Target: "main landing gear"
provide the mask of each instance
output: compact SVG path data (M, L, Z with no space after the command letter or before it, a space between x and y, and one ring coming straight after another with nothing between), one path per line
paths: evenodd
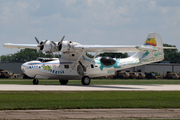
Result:
M91 79L87 76L83 76L81 80L81 83L84 85L89 85L91 81Z
M33 82L34 85L38 85L39 81L38 79L34 79Z
M62 84L60 85L66 85L68 82L68 80L60 80L58 81Z

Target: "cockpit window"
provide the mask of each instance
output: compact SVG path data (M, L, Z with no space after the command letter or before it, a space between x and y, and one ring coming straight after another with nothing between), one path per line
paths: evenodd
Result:
M47 62L54 61L56 59L48 58L37 58L37 61L43 62Z

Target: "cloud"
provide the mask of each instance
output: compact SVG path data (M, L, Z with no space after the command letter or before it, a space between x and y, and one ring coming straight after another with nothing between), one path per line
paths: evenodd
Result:
M3 2L3 4L1 4L1 6L0 19L3 24L1 25L10 26L15 25L19 23L23 23L26 22L29 16L28 16L30 12L35 11L38 7L38 5L35 1L34 4L31 2L13 1L11 0L7 2Z
M23 43L35 43L34 36L36 36L40 39L48 39L56 41L59 41L63 35L66 35L66 39L69 39L73 41L79 42L83 44L127 44L140 44L146 39L148 32L156 31L160 33L166 43L174 44L178 45L176 41L180 36L179 34L180 30L180 7L178 6L180 2L176 0L157 0L138 0L134 1L130 0L60 0L62 1L56 0L51 1L47 0L35 0L31 1L27 0L7 0L0 0L0 39L1 39L0 43L2 44L6 42ZM173 38L174 40L168 41Z

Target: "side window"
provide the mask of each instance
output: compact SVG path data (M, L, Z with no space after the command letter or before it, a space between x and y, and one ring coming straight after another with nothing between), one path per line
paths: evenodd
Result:
M64 65L65 70L66 69L69 69L69 65Z

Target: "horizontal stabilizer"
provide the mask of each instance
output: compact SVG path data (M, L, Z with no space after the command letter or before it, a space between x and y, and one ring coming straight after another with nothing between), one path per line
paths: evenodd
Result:
M139 45L141 46L136 46L136 47L139 51L143 51L146 50L151 51L158 50L158 48L150 45Z
M165 49L178 49L175 47L158 47L156 48Z

